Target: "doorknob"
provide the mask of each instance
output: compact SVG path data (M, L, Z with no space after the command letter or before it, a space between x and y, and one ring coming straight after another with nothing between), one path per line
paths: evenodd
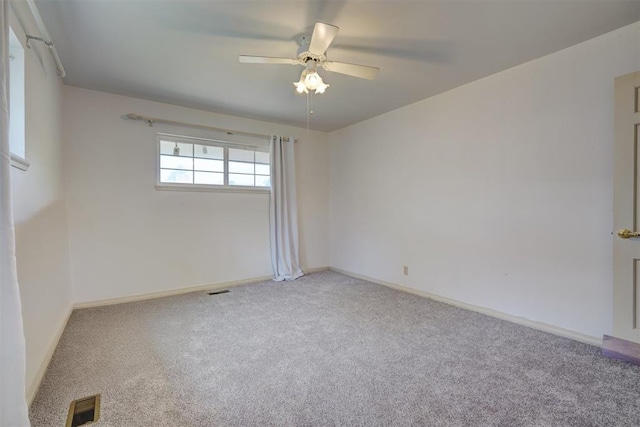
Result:
M640 237L640 232L633 232L630 230L626 229L622 229L617 232L618 236L623 239L628 239L634 237Z

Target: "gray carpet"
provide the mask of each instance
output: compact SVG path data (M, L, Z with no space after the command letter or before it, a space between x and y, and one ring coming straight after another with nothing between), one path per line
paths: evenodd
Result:
M640 426L640 368L602 357L598 348L331 272L321 272L286 283L265 282L232 288L230 293L210 297L203 292L154 300L74 311L31 409L32 426L63 426L70 400L101 392L101 417L96 426L284 426L339 425L362 426L418 425L439 426Z

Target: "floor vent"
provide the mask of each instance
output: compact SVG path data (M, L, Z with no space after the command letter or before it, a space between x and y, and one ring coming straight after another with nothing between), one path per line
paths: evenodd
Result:
M227 293L231 292L228 290L222 290L220 291L216 291L208 292L208 295L215 295Z
M100 394L88 397L87 397L73 401L70 405L67 420L65 427L76 427L91 424L97 422L99 418L100 402Z

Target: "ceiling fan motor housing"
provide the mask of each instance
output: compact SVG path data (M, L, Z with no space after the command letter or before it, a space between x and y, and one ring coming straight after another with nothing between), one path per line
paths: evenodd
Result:
M298 48L297 55L298 60L302 62L300 63L306 64L310 61L313 61L318 64L321 64L327 60L325 53L319 55L313 53L309 51L309 41L310 37L306 37L306 43L302 45ZM305 39L304 35L302 39Z

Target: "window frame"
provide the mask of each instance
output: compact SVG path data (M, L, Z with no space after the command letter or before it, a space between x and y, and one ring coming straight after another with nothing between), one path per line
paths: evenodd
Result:
M270 153L269 143L267 139L264 145L228 141L163 133L157 133L156 138L156 180L155 189L162 191L180 191L203 192L227 192L248 193L269 194L272 187L232 185L228 185L229 173L229 157L228 152L229 148L243 148ZM219 147L223 148L224 176L224 185L184 183L175 183L161 182L161 140L180 143L204 145L214 147ZM272 160L270 156L269 161L269 166L272 167Z
M9 49L10 53L9 78L10 83L9 88L9 94L10 103L9 107L10 111L10 119L9 123L10 129L15 129L16 124L15 119L17 117L15 112L11 114L12 109L16 104L11 101L16 99L16 89L20 90L21 110L19 117L21 117L20 123L21 131L18 135L20 138L20 146L23 156L15 153L12 147L16 134L10 132L9 138L10 148L10 160L11 166L23 171L27 171L30 166L30 162L26 158L27 156L26 143L26 53L25 48L20 40L20 37L12 25L10 25L9 34ZM11 69L15 67L13 61L20 60L20 68L21 76L11 75ZM11 53L14 47L21 49L17 58ZM14 85L16 81L20 82L18 89Z

